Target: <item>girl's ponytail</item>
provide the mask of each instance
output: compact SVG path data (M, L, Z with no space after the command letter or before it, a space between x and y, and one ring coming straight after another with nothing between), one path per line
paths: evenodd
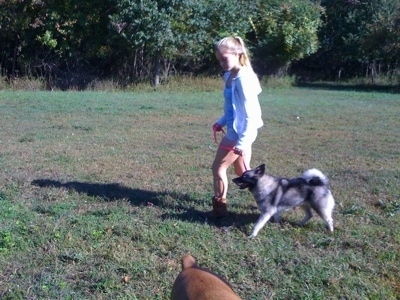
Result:
M239 55L239 61L242 66L246 66L247 67L252 68L247 48L246 48L243 40L241 37L237 36L234 37L230 36L231 37L226 37L222 39L218 42L216 44L216 50L220 50L219 51L223 50L235 53Z
M244 42L242 38L238 36L235 37L235 39L239 44L242 51L240 54L240 58L239 59L240 63L244 66L250 67L251 69L251 65L249 56L247 48L245 46Z

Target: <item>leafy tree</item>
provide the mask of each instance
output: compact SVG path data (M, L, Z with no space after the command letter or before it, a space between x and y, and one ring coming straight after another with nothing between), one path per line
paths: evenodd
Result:
M163 71L166 76L171 68L179 65L180 69L187 68L192 71L197 69L201 69L205 62L209 63L215 39L227 34L239 33L243 34L250 28L249 17L249 8L251 4L244 0L234 1L222 0L217 2L208 0L159 0L155 1L149 0L120 0L118 6L118 12L111 17L112 24L117 32L125 39L132 56L130 57L133 67L132 75L138 77L155 75L155 85L159 83L160 72Z
M7 75L13 77L15 76L18 69L18 58L22 51L22 48L26 45L28 41L27 39L29 34L31 21L32 18L29 9L31 2L25 4L23 1L13 0L6 1L2 0L0 2L0 41L1 60L0 64L1 68L1 75Z
M254 32L255 53L265 72L272 74L281 71L286 74L287 68L291 62L301 59L317 51L319 43L318 38L318 30L321 25L321 15L323 11L322 7L308 0L300 0L296 1L292 0L259 0L258 5L257 12L252 21Z
M177 51L176 46L176 39L173 33L172 26L173 15L175 12L173 5L175 1L162 1L142 0L138 1L132 0L123 0L118 3L117 8L119 12L111 17L112 23L119 34L127 41L128 51L135 52L134 59L134 76L142 76L141 72L146 71L145 64L156 65L156 83L158 85L161 57L168 57L173 55L173 52ZM147 75L152 71L147 70Z
M50 80L61 75L70 82L80 81L88 77L93 61L96 68L102 65L100 60L107 60L104 53L107 48L108 28L108 14L113 12L113 0L98 0L96 6L86 1L69 0L63 1L18 0L0 1L0 22L1 30L0 34L2 41L0 48L2 55L2 69L4 74L14 76L17 68L26 75L42 76Z
M339 79L365 75L373 77L381 70L385 69L393 71L399 63L400 31L400 3L396 0L325 0L320 4L325 8L324 25L319 33L321 46L316 54L298 64L296 68L308 69L313 75L323 79Z
M52 69L46 71L47 74L52 73L56 73L58 77L62 77L66 84L78 85L93 78L95 73L106 70L107 66L111 65L110 60L113 56L113 52L110 45L110 38L108 26L108 14L113 12L115 6L113 0L98 0L95 5L87 1L72 0L57 1L52 0L42 4L38 16L35 18L41 22L36 33L36 40L41 43L43 51L38 53L38 59L46 64L42 66L50 65Z
M370 16L369 21L366 25L365 31L360 43L363 50L362 56L367 64L370 71L369 74L373 80L376 75L379 74L381 69L384 69L390 73L394 70L395 67L398 67L400 55L400 2L396 0L375 0L365 3L366 9L365 14Z
M214 56L214 42L227 35L239 35L245 38L252 53L253 64L259 74L285 74L290 65L292 70L306 69L326 80L340 75L355 76L366 74L372 78L381 73L391 74L399 68L400 46L400 2L396 0L322 0L321 5L315 1L305 0L258 0L254 1L240 0L235 1L227 0L214 1L208 0L98 0L94 2L74 0L0 0L0 65L1 75L11 77L22 75L44 77L52 84L82 87L93 79L110 77L129 83L134 81L152 78L157 85L162 77L166 78L171 72L216 73L219 68Z

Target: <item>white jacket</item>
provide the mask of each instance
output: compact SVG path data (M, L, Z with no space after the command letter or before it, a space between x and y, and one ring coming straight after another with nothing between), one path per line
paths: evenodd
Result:
M238 139L236 147L240 149L244 149L253 143L254 131L263 126L263 121L261 115L261 110L258 98L258 96L262 91L258 77L251 68L246 67L242 67L239 71L236 77L232 78L232 100L234 115L233 129L238 133ZM222 115L217 121L222 127L226 125L226 116ZM230 72L226 72L223 77L225 84L230 75ZM251 131L253 134L249 135Z

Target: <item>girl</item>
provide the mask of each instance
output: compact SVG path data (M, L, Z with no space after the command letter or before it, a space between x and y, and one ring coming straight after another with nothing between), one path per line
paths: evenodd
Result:
M213 209L212 213L213 217L222 217L228 215L226 198L228 185L227 172L228 167L233 164L235 172L240 177L243 172L250 168L250 163L252 151L252 145L256 138L258 129L264 125L261 116L261 108L258 100L258 96L261 92L261 87L257 76L254 72L251 66L247 50L241 37L227 37L217 42L215 52L216 57L225 73L223 77L225 84L223 93L225 101L224 106L224 113L216 122L213 126L214 132L223 131L223 127L226 126L226 134L220 143L212 166L214 193L212 200Z

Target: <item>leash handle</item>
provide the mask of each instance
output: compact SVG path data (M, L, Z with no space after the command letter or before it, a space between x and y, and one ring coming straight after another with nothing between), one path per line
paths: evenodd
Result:
M218 145L217 136L217 132L220 131L225 135L225 132L222 127L217 128L216 126L213 126L213 131L215 144L216 142Z
M218 126L213 126L213 130L214 140L217 145L218 143L217 136L217 132L222 132L225 136L225 132L222 127Z

